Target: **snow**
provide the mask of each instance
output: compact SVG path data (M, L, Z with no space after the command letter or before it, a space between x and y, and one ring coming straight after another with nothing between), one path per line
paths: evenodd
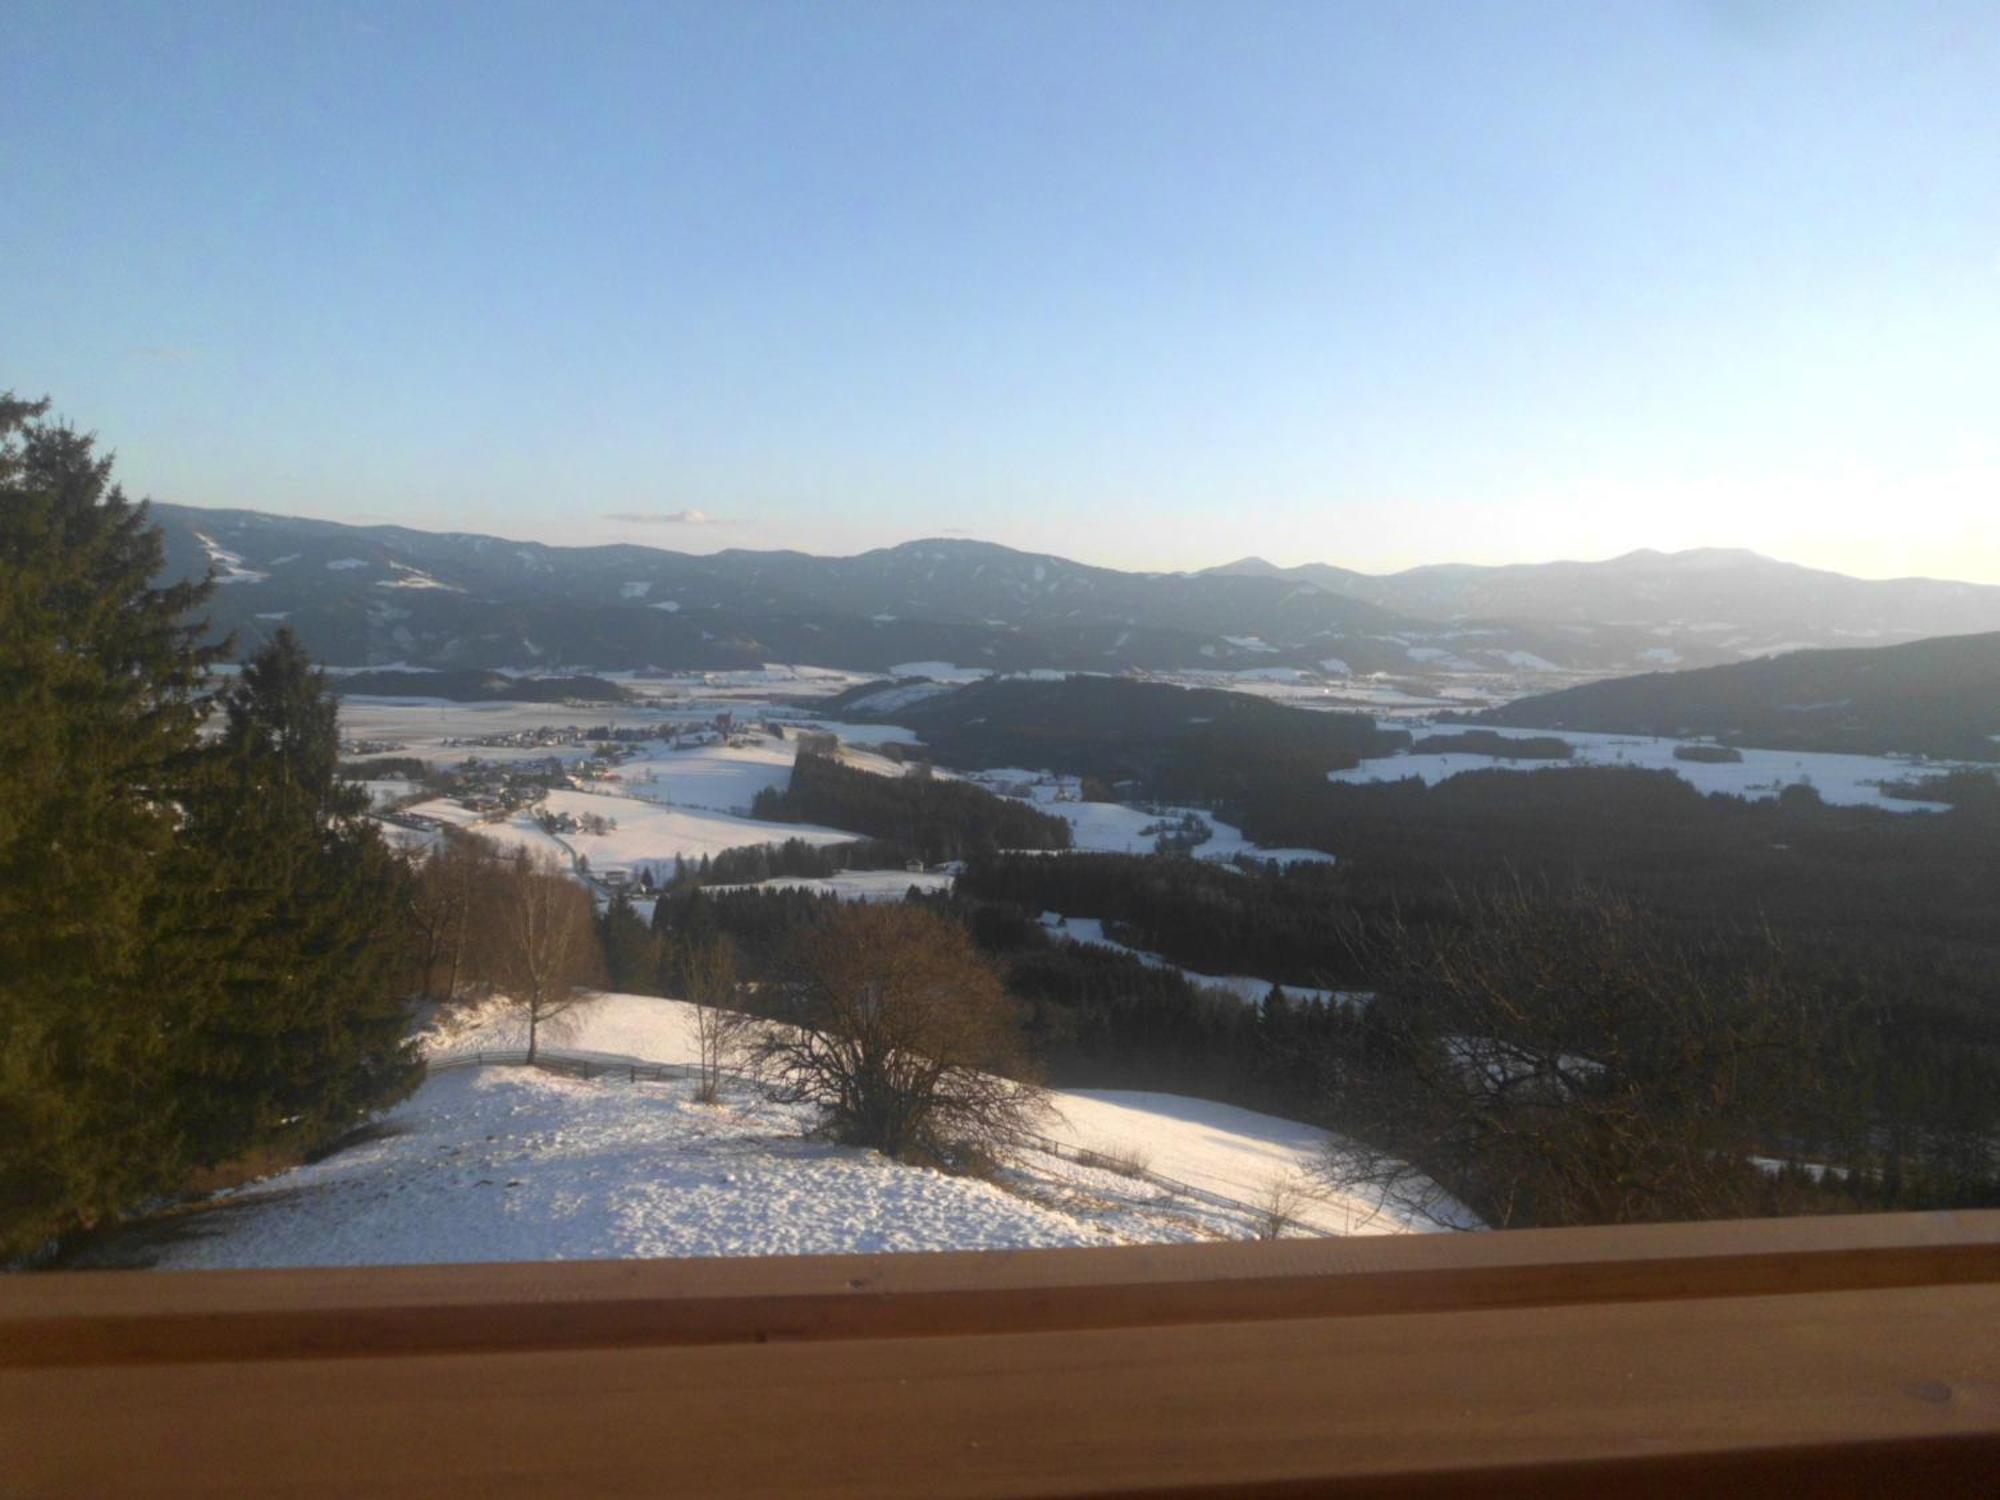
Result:
M214 1198L207 1211L175 1221L183 1232L151 1247L163 1269L992 1249L1243 1238L1255 1231L1254 1215L1199 1193L1254 1207L1276 1182L1299 1182L1330 1140L1317 1128L1225 1105L1164 1094L1089 1090L1052 1093L1042 1131L1067 1148L1126 1155L1197 1194L1033 1149L990 1181L948 1175L807 1137L809 1111L772 1102L748 1083L729 1081L718 1105L697 1104L686 1081L579 1080L521 1068L471 1067L438 1070L367 1139L318 1162ZM649 996L598 995L545 1030L545 1043L579 1055L682 1064L694 1059L693 1007ZM499 1002L442 1019L420 1040L432 1058L520 1045L521 1022ZM1368 1200L1321 1193L1300 1203L1296 1220L1311 1233L1384 1233L1414 1227Z
M1074 852L1096 853L1153 853L1157 836L1142 830L1194 810L1213 829L1212 836L1192 851L1197 858L1228 862L1244 855L1283 863L1332 861L1332 856L1319 850L1263 847L1246 838L1239 828L1198 810L1174 807L1151 811L1127 804L1054 800L1059 779L1035 772L1004 770L968 773L966 779L989 785L1029 782L1037 809L1063 818L1071 827Z
M629 798L663 804L747 814L757 793L767 788L783 789L789 781L796 750L787 742L759 741L746 746L706 745L679 751L662 749L620 764L609 779Z
M831 1253L1063 1246L1107 1242L1088 1225L987 1183L896 1164L875 1154L803 1139L806 1115L734 1088L716 1108L696 1104L688 1084L573 1080L522 1069L467 1069L437 1074L387 1121L399 1134L369 1142L238 1195L240 1204L216 1216L213 1235L170 1246L160 1264L167 1269Z
M650 590L652 584L648 581L630 581L620 584L620 596L628 599L645 597Z
M951 690L951 684L932 681L926 681L889 687L849 702L846 706L853 710L870 713L886 713L901 709Z
M212 538L198 531L193 534L205 551L214 569L214 581L219 585L262 582L269 578L269 573L248 567L241 555L223 547Z
M1555 735L1570 743L1575 753L1569 761L1506 763L1481 754L1410 755L1406 753L1366 761L1357 767L1328 774L1331 781L1361 783L1419 777L1431 785L1467 771L1496 769L1526 773L1583 766L1628 766L1674 772L1704 793L1723 793L1755 800L1772 798L1789 785L1808 784L1829 804L1873 807L1895 812L1943 811L1945 804L1895 799L1884 795L1880 783L1908 778L1914 768L1909 762L1892 757L1743 748L1741 763L1707 763L1676 760L1672 751L1685 741L1668 738L1531 729L1496 728L1491 731L1510 739Z
M328 571L341 571L367 567L369 565L365 560L356 558L344 558L330 561L324 565Z
M918 661L895 664L888 671L893 678L922 677L949 684L974 682L992 676L991 669L970 668L943 661Z
M428 818L440 823L469 830L509 851L525 847L531 854L550 857L567 868L571 864L570 851L541 828L526 811L490 821L458 803L445 799L435 799L402 809L407 816Z
M816 846L855 842L861 835L816 825L769 822L720 813L672 808L630 798L557 788L549 792L544 805L550 812L602 816L617 824L603 835L575 830L551 836L541 828L533 813L525 809L494 822L480 822L478 815L456 803L440 799L416 805L406 811L465 827L506 846L556 854L566 863L571 852L586 857L593 874L622 869L634 875L649 867L657 877L671 874L676 858L693 861L731 849L797 840Z
M676 857L691 861L738 847L799 840L814 847L856 841L858 834L816 825L766 822L727 814L666 808L628 798L611 798L583 792L560 790L550 792L546 803L552 812L595 813L616 819L618 826L607 834L565 833L562 839L589 859L593 872L627 869L636 877L641 869L651 867L656 876L670 873Z
M465 592L457 586L444 583L413 567L392 561L389 566L398 576L377 582L376 586L382 588L442 590L452 592Z

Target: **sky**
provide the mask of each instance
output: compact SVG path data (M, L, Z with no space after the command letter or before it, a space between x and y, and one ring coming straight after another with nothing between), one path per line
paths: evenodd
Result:
M1864 576L1923 574L2000 583L2000 7L1991 0L1777 0L1025 3L509 3L123 4L8 0L0 76L0 388L41 395L116 451L127 488L160 500L582 543L853 552L919 537L964 535L1131 569L1199 568L1248 554L1361 568L1604 557L1639 547L1739 546Z

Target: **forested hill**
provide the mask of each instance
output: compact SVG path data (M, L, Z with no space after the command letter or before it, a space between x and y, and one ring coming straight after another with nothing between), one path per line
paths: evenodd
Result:
M332 690L342 696L443 698L463 702L485 701L626 703L636 698L629 689L606 679L590 675L525 677L478 669L443 669L432 671L375 670L348 673L332 680Z
M1164 797L1227 801L1275 775L1304 774L1313 779L1371 756L1386 755L1409 743L1407 734L1383 730L1367 715L1295 709L1243 694L1110 677L1077 675L1059 679L988 679L941 692L869 684L830 705L829 712L902 724L915 730L938 760L947 766L1014 766L1049 769L1112 783L1129 779Z
M1870 649L1804 651L1753 662L1678 673L1658 673L1606 681L1517 701L1477 716L1480 722L1511 726L1672 736L1707 735L1728 743L1772 748L1861 753L1907 752L1962 759L2000 759L2000 632L1933 639Z

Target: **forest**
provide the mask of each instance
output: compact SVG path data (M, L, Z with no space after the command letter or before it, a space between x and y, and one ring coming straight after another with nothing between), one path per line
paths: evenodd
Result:
M1509 703L1477 715L1486 724L1671 736L1704 735L1732 745L1864 754L1915 753L1950 759L2000 761L2000 633L1937 637L1860 649L1804 650L1719 667L1611 679Z
M828 755L799 755L786 789L766 788L753 800L753 816L773 821L820 824L851 830L897 847L926 865L962 859L999 848L1058 850L1068 848L1072 839L1068 823L1021 801L999 797L968 783L915 773L888 777L846 766Z

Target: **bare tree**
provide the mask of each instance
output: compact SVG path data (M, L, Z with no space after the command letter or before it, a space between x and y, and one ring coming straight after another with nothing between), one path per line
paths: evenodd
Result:
M694 1006L698 1057L697 1100L713 1104L719 1096L722 1072L739 1050L755 1022L739 1008L741 986L735 946L726 935L712 935L696 942L683 951L678 963L679 986L683 998Z
M420 865L414 885L415 920L420 939L421 991L428 998L450 1001L458 997L465 985L473 980L476 965L468 963L485 891L503 864L499 851L489 840L451 829Z
M1692 949L1671 939L1622 900L1600 891L1536 892L1515 888L1467 900L1452 927L1424 931L1393 922L1365 940L1381 988L1354 1047L1338 1061L1329 1122L1346 1137L1330 1143L1321 1175L1336 1190L1366 1190L1390 1208L1452 1227L1465 1225L1464 1205L1493 1227L1708 1218L1755 1212L1765 1188L1750 1160L1778 1117L1815 1083L1820 1026L1805 995L1786 983L1768 941L1747 960L1740 946Z
M769 988L774 1025L761 1030L757 1049L763 1070L783 1100L818 1104L836 1138L898 1156L961 1165L1009 1146L1041 1106L1041 1092L1029 1083L1018 1012L992 968L977 954L962 926L919 906L883 904L846 907L797 938L782 982Z
M483 926L492 982L520 1008L528 1023L528 1058L536 1059L541 1027L571 1009L601 977L601 955L589 891L565 874L554 858L519 849L506 862L499 878L492 883Z

